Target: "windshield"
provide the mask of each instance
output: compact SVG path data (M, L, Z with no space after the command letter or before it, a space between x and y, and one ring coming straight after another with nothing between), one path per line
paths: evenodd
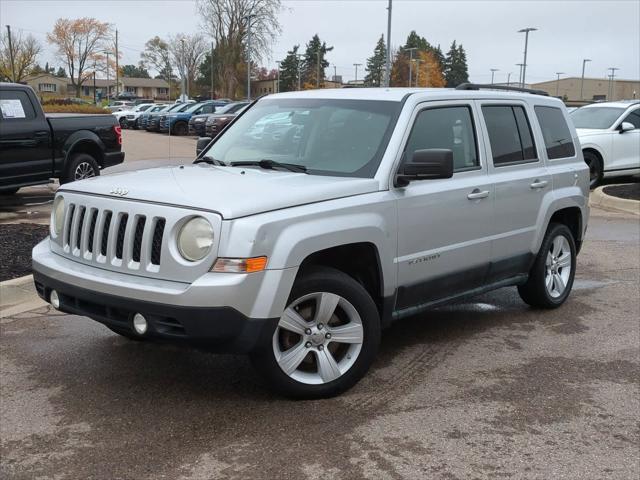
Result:
M226 163L267 160L304 166L309 174L359 177L374 177L400 108L400 103L383 101L311 99L266 99L257 103L236 120L213 144L203 155Z
M616 107L583 107L571 112L570 116L574 124L575 128L596 129L605 129L610 128L619 117L623 113L625 109Z

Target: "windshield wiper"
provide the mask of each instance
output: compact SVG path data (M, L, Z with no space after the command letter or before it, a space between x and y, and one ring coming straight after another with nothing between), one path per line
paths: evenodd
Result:
M300 173L307 173L307 167L302 165L287 163L278 162L270 159L263 159L259 161L244 161L232 162L230 166L259 166L260 168L267 169L282 168L289 171Z
M201 163L205 163L213 165L222 166L228 166L222 161L209 156L205 156L203 157L198 159L193 162L194 164Z

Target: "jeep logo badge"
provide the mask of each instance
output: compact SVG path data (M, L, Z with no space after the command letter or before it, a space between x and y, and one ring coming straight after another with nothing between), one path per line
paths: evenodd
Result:
M121 196L125 196L128 194L128 190L125 188L121 187L118 187L114 188L109 192L113 195Z

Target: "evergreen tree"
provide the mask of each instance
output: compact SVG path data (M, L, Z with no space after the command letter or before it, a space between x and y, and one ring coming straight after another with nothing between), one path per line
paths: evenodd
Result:
M65 69L63 67L59 67L55 74L56 77L63 78L67 77L67 73Z
M468 71L466 57L466 53L462 45L457 46L454 39L445 59L445 63L444 74L447 87L453 88L463 83L468 82Z
M302 64L302 81L305 85L305 88L313 88L324 83L325 75L325 69L329 66L329 62L325 59L326 53L333 50L333 47L327 47L326 42L322 42L316 33L307 44ZM320 77L318 82L318 61L320 64Z
M283 92L297 90L298 78L298 53L299 45L295 45L291 50L287 52L287 56L283 60L280 65L280 91Z
M383 34L381 36L374 49L373 55L367 59L366 69L367 73L364 80L365 86L369 86L378 87L382 86L386 61L386 47Z

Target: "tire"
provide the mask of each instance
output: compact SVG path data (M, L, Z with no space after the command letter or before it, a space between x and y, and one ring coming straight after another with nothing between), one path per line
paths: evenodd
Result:
M73 155L64 172L60 179L60 183L62 184L93 177L100 175L100 168L98 163L91 155L83 153L80 153Z
M523 301L533 307L549 309L558 307L564 303L571 291L574 279L577 258L575 241L571 232L567 226L562 224L552 223L548 229L530 272L526 283L518 287L519 294Z
M19 191L20 187L18 187L14 188L0 189L0 196L8 196L16 194Z
M119 120L119 124L121 128L127 128L127 121L125 117L120 117Z
M118 328L105 325L106 328L117 334L130 340L140 342L145 340L145 338L135 334L125 329L120 329Z
M304 273L296 280L285 310L268 343L250 357L255 368L267 379L269 386L282 395L298 399L314 399L331 397L346 391L361 379L369 369L377 353L380 340L380 321L376 304L362 285L349 276L337 270L328 268L318 268ZM324 305L326 313L317 319L318 305ZM284 367L289 368L289 373L285 372Z
M601 158L597 155L588 151L583 153L585 163L589 166L590 172L590 189L593 189L597 187L602 183L603 177L603 163Z
M187 135L188 133L188 125L184 122L177 122L173 127L171 130L171 134L173 135L180 136Z

